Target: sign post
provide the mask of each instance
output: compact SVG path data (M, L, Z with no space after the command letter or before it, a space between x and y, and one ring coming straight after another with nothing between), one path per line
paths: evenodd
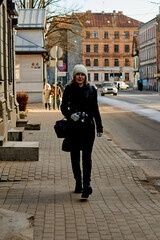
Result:
M54 108L56 111L57 107L57 66L58 68L57 64L58 66L57 62L58 64L58 59L62 57L63 53L63 52L62 48L58 47L59 46L55 46L51 48L50 53L51 57L55 59L55 84L54 99Z

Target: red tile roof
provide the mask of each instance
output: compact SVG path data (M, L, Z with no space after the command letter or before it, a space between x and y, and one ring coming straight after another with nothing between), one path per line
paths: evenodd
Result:
M84 13L75 13L75 15L83 27L111 27L115 26L120 27L137 27L143 24L144 23L124 15L123 16L123 12L117 12L117 14L114 10L113 13L93 13L90 11L88 11Z

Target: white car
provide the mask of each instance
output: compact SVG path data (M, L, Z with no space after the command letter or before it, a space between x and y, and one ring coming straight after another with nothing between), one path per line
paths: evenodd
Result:
M115 81L114 83L117 88L122 90L123 89L129 89L129 85L124 82L120 81Z
M110 94L117 95L118 90L114 84L115 83L109 82L104 82L102 85L102 87L100 91L101 91L101 96L104 96L106 94Z

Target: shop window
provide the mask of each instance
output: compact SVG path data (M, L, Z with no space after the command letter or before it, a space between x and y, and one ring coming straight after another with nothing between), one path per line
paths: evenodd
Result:
M129 81L129 73L125 73L125 81Z
M104 79L105 81L109 81L109 77L108 73L104 73Z

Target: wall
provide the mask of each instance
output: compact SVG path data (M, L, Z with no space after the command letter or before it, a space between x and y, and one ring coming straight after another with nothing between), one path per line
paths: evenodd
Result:
M85 60L87 59L85 58L90 58L91 62L91 67L87 67L88 70L91 75L91 80L93 80L94 73L98 73L99 75L99 81L104 81L104 74L106 73L110 74L111 73L119 73L119 68L120 67L123 67L123 73L122 71L123 81L125 80L125 73L129 73L130 80L133 84L134 79L133 74L133 68L134 62L133 64L132 49L134 31L135 32L137 31L137 27L133 27L127 28L124 27L120 28L115 27L110 28L106 27L107 28L101 27L94 27L88 28L90 27L87 28L83 28L83 43L82 47L83 55L83 64L86 65ZM90 30L91 34L91 38L86 40L85 36L85 32ZM100 66L96 67L93 66L93 62L96 57L99 61L99 65ZM130 35L130 39L125 39L124 37L124 33L125 31L129 31ZM119 61L119 67L117 67L114 66L114 59L118 57ZM105 40L103 35L104 31L108 31L109 33L109 38ZM87 44L91 45L91 51L90 53L86 53L86 46ZM109 45L109 52L104 52L104 47L105 43ZM124 51L124 47L125 45L129 45L129 53L125 53ZM98 53L95 53L93 47L94 49L94 44L98 44L99 48L98 49ZM114 52L114 45L119 45L119 52L117 53ZM93 37L93 33L94 31L98 31L99 35L97 39ZM104 59L108 59L107 58L109 59L109 66L105 67L104 64ZM119 39L114 39L114 32L115 32L118 31L119 33ZM130 66L125 66L125 58L129 58Z
M18 117L17 113L18 109L18 107L16 104L14 84L14 57L13 36L14 34L12 24L12 18L9 14L9 8L7 12L7 2L8 1L4 0L0 7L0 136L4 137L6 141L8 137L8 129L9 129L16 126L16 121Z
M35 55L29 54L31 55L16 55L15 75L16 81L16 88L17 92L20 91L26 91L29 96L29 102L42 102L43 81L43 57L40 55Z

